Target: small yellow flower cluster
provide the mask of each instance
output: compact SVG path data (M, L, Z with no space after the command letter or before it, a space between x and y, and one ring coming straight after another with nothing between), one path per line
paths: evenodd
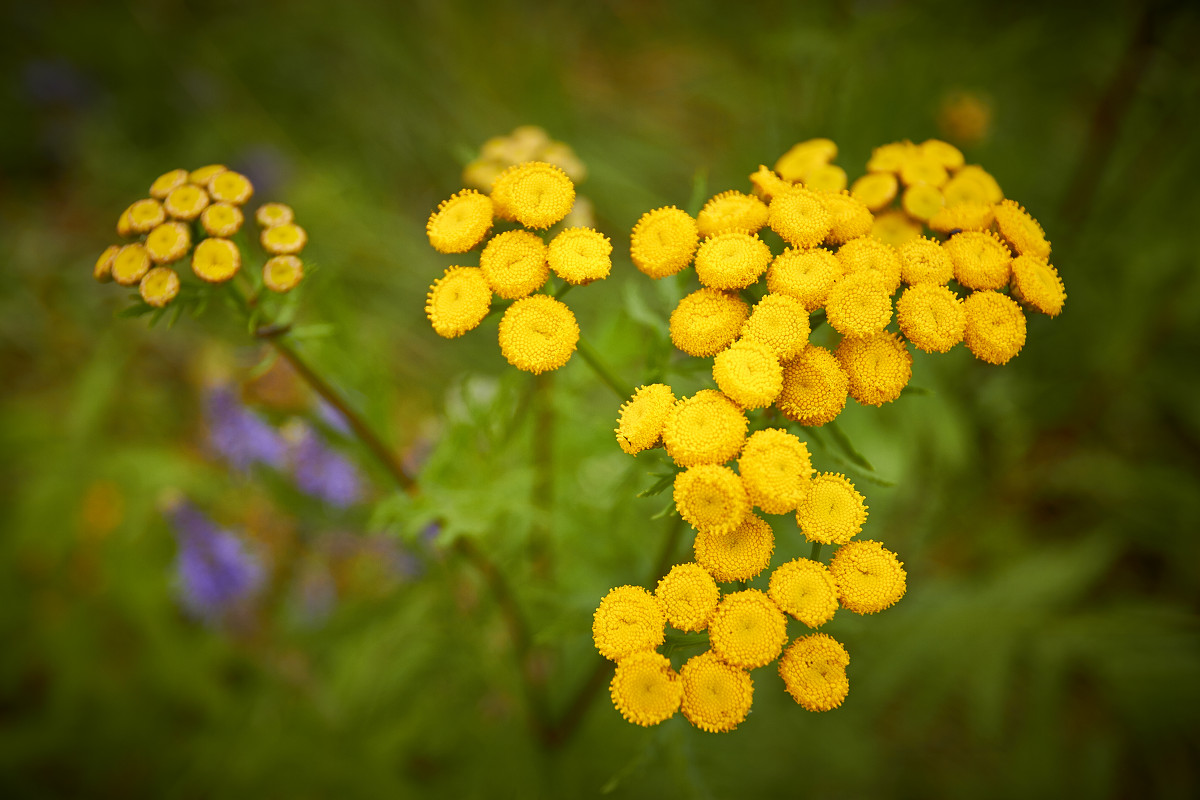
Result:
M108 247L95 264L93 275L100 282L113 281L124 286L136 285L147 305L162 308L175 299L181 288L180 275L173 266L190 254L194 275L209 284L225 283L236 275L242 266L242 252L231 238L240 231L244 220L243 207L253 195L254 189L247 177L220 165L209 165L195 170L175 169L160 176L150 185L149 197L136 201L119 216L117 234L137 241ZM262 230L259 243L270 256L263 268L263 285L275 292L289 292L303 278L303 266L298 255L308 240L305 231L293 222L293 209L280 203L267 203L258 209L255 216Z
M436 251L448 254L464 254L479 248L478 266L451 266L430 286L424 311L436 333L445 338L455 338L477 327L490 312L493 296L510 301L499 323L499 345L504 358L516 368L537 374L564 366L576 349L580 333L576 319L570 308L553 296L540 293L552 272L568 285L584 285L607 277L611 269L611 241L599 231L586 227L563 227L547 242L543 231L564 222L576 199L574 183L562 169L545 161L530 161L510 166L495 176L489 194L466 188L440 203L427 222L427 236ZM497 223L507 229L493 233Z

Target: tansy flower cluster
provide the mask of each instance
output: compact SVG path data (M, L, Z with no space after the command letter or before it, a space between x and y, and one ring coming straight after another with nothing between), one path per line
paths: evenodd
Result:
M206 284L222 284L234 278L242 268L243 252L233 238L243 229L244 207L255 193L249 178L220 165L210 165L193 170L175 169L162 175L152 182L147 197L136 201L119 216L116 233L128 241L108 247L97 260L92 274L100 282L112 281L123 286L137 286L141 298L151 307L163 308L178 297L186 275L179 267L190 254L191 274ZM255 212L261 246L268 256L260 274L262 286L282 294L296 287L305 273L299 255L307 241L307 233L293 221L293 209L280 203L266 203Z
M455 338L477 327L491 313L493 297L508 301L499 324L499 346L506 360L516 368L537 374L562 367L575 351L581 331L570 308L551 294L543 293L552 272L565 283L560 291L607 277L611 268L611 241L592 227L557 227L553 236L544 232L564 221L575 201L574 183L563 170L547 162L531 161L509 167L494 178L489 195L467 188L440 203L427 222L429 243L440 253L465 254L479 249L477 265L452 265L431 285L424 310L436 333L446 338Z

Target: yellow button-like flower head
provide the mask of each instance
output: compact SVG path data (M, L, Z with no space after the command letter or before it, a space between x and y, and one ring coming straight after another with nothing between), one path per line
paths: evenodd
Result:
M557 369L568 361L576 348L580 332L575 316L567 306L560 301L547 295L534 295L516 301L507 308L499 324L499 341L501 352L509 363L519 369L536 374Z
M668 623L680 631L700 631L707 627L720 599L720 592L714 579L704 568L695 563L683 563L675 566L658 582L655 594L663 605Z
M1026 340L1026 320L1017 302L1007 295L991 291L972 293L964 302L966 325L963 340L970 351L979 359L992 364L1003 365L1020 352Z
M271 202L260 206L255 213L256 220L261 227L267 228L289 223L294 220L294 210L289 206L282 203Z
M774 196L789 190L793 187L793 183L782 178L764 165L760 165L758 171L748 176L754 188L754 192L765 201L769 202Z
M426 229L429 240L434 249L442 253L466 253L482 242L492 228L494 217L494 206L491 198L473 189L465 189L442 201L428 219Z
M794 359L784 364L783 387L776 404L786 417L805 426L821 426L835 419L844 407L848 394L848 378L833 353L822 347L810 345Z
M121 249L121 245L109 245L102 253L94 265L93 274L94 279L100 282L107 282L112 280L112 265L117 255Z
M1051 250L1050 243L1046 240L1043 228L1025 209L1013 200L1004 200L994 207L995 220L999 233L1017 254L1030 256L1048 260Z
M803 249L788 248L775 258L767 273L767 285L770 293L788 295L801 303L807 312L811 312L824 305L829 291L844 271L841 263L832 252L823 248Z
M910 186L905 190L901 198L901 205L905 212L915 219L927 222L945 206L945 200L942 190L931 184L919 183Z
M842 190L834 193L826 192L820 193L820 198L830 214L830 229L825 240L828 244L839 245L868 235L873 225L874 219L867 205L846 191Z
M778 657L787 639L787 624L785 615L766 593L756 589L749 589L727 595L722 599L709 626L710 647L721 660L738 667L750 669L764 666Z
M1022 255L1013 259L1012 266L1011 287L1013 295L1024 304L1052 317L1057 316L1064 306L1066 297L1065 288L1057 270L1043 259L1027 255Z
M157 199L148 198L136 201L127 210L130 229L134 234L146 233L162 223L166 218L166 213L161 203Z
M815 167L808 171L803 181L805 187L818 192L838 193L846 189L848 180L845 170L835 164L824 164Z
M1005 244L992 232L966 231L953 236L944 243L943 248L951 260L955 279L966 288L978 290L995 290L1006 286L1009 281L1012 256Z
M599 653L610 660L619 661L635 653L653 650L664 642L666 618L661 602L643 587L626 585L612 589L601 601L593 617L593 639Z
M908 140L882 145L874 149L866 167L869 172L876 172L899 173L905 162L917 153L917 146Z
M942 187L949 179L949 173L939 160L919 150L903 163L899 172L899 178L907 186L925 184L935 187Z
M545 229L562 220L570 212L575 200L575 185L562 169L545 162L531 161L508 168L494 180L491 196L498 213L507 218L513 219L528 228Z
M605 279L610 274L612 245L608 237L593 228L573 227L561 231L549 244L547 254L548 266L563 280L574 285L585 285L593 281Z
M754 578L768 566L774 549L774 538L771 525L753 513L747 513L741 524L731 530L699 529L696 535L693 546L696 561L719 582L745 581Z
M698 229L701 236L706 237L732 231L740 231L746 233L755 233L767 224L768 206L755 196L744 194L735 190L730 190L712 197L701 209L696 219Z
M303 228L293 223L286 223L264 229L260 235L260 243L266 252L273 255L298 254L302 251L307 242L307 233Z
M836 143L826 138L815 138L796 144L777 160L774 169L783 179L794 182L805 179L811 170L829 163L837 156L838 149Z
M214 237L227 238L234 235L240 228L244 219L242 211L237 206L222 202L218 202L210 205L204 209L200 216L201 223L208 235Z
M869 235L896 248L910 240L921 236L923 229L921 222L912 218L904 211L892 209L881 212L876 216Z
M753 700L753 682L748 672L723 662L711 650L689 659L680 670L684 691L681 709L685 717L694 726L708 732L726 732L734 729L748 716Z
M810 332L809 314L800 301L789 295L767 293L754 307L740 334L742 339L763 344L780 360L792 359L806 346Z
M159 266L149 270L141 280L139 284L139 292L146 303L157 308L164 307L177 296L180 286L180 279L174 270L168 267Z
M902 263L896 248L870 236L864 236L845 242L838 250L836 256L842 264L845 275L868 271L874 271L884 279L884 285L889 295L895 292L901 283Z
M232 241L220 238L206 238L197 245L192 255L192 265L194 273L205 282L220 283L231 280L241 267L241 253Z
M989 204L999 204L1004 198L1001 188L994 177L977 165L966 165L958 170L952 178L944 185L943 190L946 200L946 205L951 206L969 202Z
M676 348L689 355L709 358L729 346L737 337L750 312L750 306L737 295L710 288L703 288L682 298L669 320L670 337Z
M495 235L485 246L480 257L480 266L493 292L503 299L519 299L527 296L541 287L549 277L549 269L547 261L547 247L540 237L526 230L512 230Z
M455 338L478 326L490 309L492 293L480 269L471 267L453 266L448 268L442 276L433 283L427 295L426 313L436 333L445 338Z
M679 710L683 695L683 681L671 666L667 658L653 651L643 651L629 655L618 662L610 686L610 694L615 707L627 721L646 727L658 724L671 717Z
M146 250L151 260L157 264L168 264L183 258L191 247L191 234L189 226L184 223L173 221L160 224L148 234L145 244Z
M715 357L713 367L713 379L723 393L744 409L764 408L774 403L782 388L782 368L779 360L769 346L752 340L742 339L734 343Z
M140 242L122 246L112 261L110 273L113 280L121 286L131 286L139 282L151 267L151 259L145 247Z
M701 465L688 468L676 476L674 487L674 501L682 518L701 532L726 533L737 529L749 512L749 501L740 477L726 466ZM697 559L703 566L707 566L698 555Z
M786 689L796 702L809 711L816 712L827 711L839 707L848 695L849 686L846 671L849 661L848 653L842 645L827 634L817 633L795 639L780 660L779 673L785 684Z
M966 324L966 316L961 299L949 287L932 284L918 284L908 288L896 302L896 315L901 332L914 346L926 352L944 353L963 340Z
M952 231L984 231L991 227L995 217L993 205L979 202L964 202L956 205L947 206L937 211L928 221L929 228L943 234L948 234Z
M904 283L911 285L924 283L944 286L953 276L953 264L940 243L932 239L921 237L904 242L898 249L901 268L901 277Z
M818 193L799 187L793 187L787 191L774 196L769 205L768 226L793 247L802 249L814 247L822 243L830 231L832 219L830 214Z
M652 278L660 278L676 274L690 264L699 243L699 233L696 221L685 212L673 206L669 206L646 212L634 226L631 237L631 258L635 266L642 272Z
M196 219L209 203L210 199L208 193L199 186L190 183L179 186L171 191L163 202L164 209L169 216L177 220L190 221Z
M664 384L657 383L639 387L628 401L622 405L615 431L618 444L624 452L633 455L657 445L661 440L662 432L669 413L677 401L670 387Z
M208 190L214 200L232 205L239 206L248 201L253 194L253 186L247 177L239 173L229 170L225 170L214 176L208 184Z
M898 181L895 175L889 172L867 173L852 184L850 191L851 195L862 202L872 211L878 211L887 207L894 199L898 191Z
M161 175L152 183L148 193L151 197L161 201L165 199L171 191L187 182L188 180L188 171L184 169L175 169Z
M265 286L272 291L279 293L285 293L296 287L303 278L303 262L295 255L280 255L268 259L263 268L263 281Z
M807 446L796 436L781 429L770 428L754 432L748 437L738 462L739 471L751 503L767 513L780 514L794 511L807 492L813 470Z
M702 464L722 464L736 457L744 443L748 424L745 415L735 402L721 392L713 390L701 390L691 397L679 400L668 413L662 434L667 453L679 466L692 466Z
M700 244L695 256L695 270L701 284L712 288L729 290L745 288L756 282L771 263L772 255L769 246L755 235L739 231L732 231L713 235Z
M886 278L878 271L871 270L845 275L836 282L830 290L826 300L826 319L834 329L846 336L866 336L883 330L891 320L892 312L891 294L885 282Z
M965 162L963 154L958 148L947 142L936 139L929 139L918 146L922 156L932 160L951 172L961 169Z
M821 562L800 558L781 565L771 573L768 593L773 601L785 612L811 628L816 628L832 619L838 607L838 600L836 586L827 568Z
M828 567L836 585L841 605L854 613L867 614L879 612L893 605L904 596L906 588L906 573L896 554L886 549L878 541L862 540L845 544L836 551Z
M868 515L868 510L863 497L843 474L821 473L812 479L808 492L797 508L797 523L809 541L825 544L844 544L861 531Z
M228 170L225 166L220 164L210 164L191 171L188 176L188 182L197 186L207 188L213 178Z
M902 339L887 330L868 336L843 338L837 347L836 354L849 379L849 394L860 404L878 406L897 399L912 377L912 357Z

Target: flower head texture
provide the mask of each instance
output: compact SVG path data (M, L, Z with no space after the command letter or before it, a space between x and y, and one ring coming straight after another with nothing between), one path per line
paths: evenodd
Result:
M364 493L363 477L353 463L326 443L318 432L306 424L301 423L286 430L291 446L290 454L293 476L297 487L306 494L337 508L346 508L360 501Z
M874 218L866 204L845 190L844 187L835 192L825 191L818 196L830 214L830 228L825 241L832 245L840 245L855 239L867 236L871 230Z
M803 180L804 186L812 190L827 193L837 193L846 189L848 178L845 170L835 164L823 164L810 169Z
M231 240L218 238L206 238L198 244L192 254L192 268L196 276L209 283L223 283L233 278L241 267L241 252Z
M441 202L428 219L426 229L429 240L434 249L442 253L465 253L483 241L491 229L494 218L494 205L490 197L472 189L466 189Z
M1001 188L993 176L978 165L966 165L957 170L955 174L943 187L947 205L952 206L968 202L991 204L1000 203L1004 198Z
M729 346L737 337L750 311L748 304L735 294L709 288L702 288L682 298L670 317L669 326L670 336L675 347L687 354L698 357L710 357Z
M826 138L816 138L801 142L793 146L777 160L773 170L785 179L792 182L804 180L811 170L830 163L837 156L838 150L836 143Z
M778 657L787 639L787 622L784 614L767 594L757 589L748 589L727 595L722 599L709 626L710 643L712 650L721 660L738 667L750 669L764 666Z
M855 181L851 186L850 191L851 195L863 203L870 211L879 211L889 206L896 196L898 191L898 181L895 174L887 172L867 173Z
M951 260L955 279L966 288L978 290L998 290L1008 284L1011 271L1011 253L1005 245L993 232L964 231L953 236L944 243L943 248Z
M927 221L937 214L945 206L945 198L941 190L932 184L920 183L908 186L901 196L901 206L908 215L916 220Z
M642 587L626 585L612 589L601 601L593 616L593 639L599 653L610 660L619 661L634 653L653 650L664 642L666 618L661 602L652 594Z
M244 221L244 214L238 206L227 203L219 202L210 205L204 209L200 216L201 225L209 236L227 238L234 235L241 227Z
M934 139L930 139L918 145L921 155L948 170L953 171L960 169L964 165L965 159L963 153L955 146L945 141Z
M799 249L811 248L823 243L830 230L833 219L818 193L799 187L794 187L774 196L769 205L768 226L790 245Z
M220 386L210 389L207 393L204 405L207 430L207 443L212 452L235 470L245 473L257 463L281 470L287 463L287 444L279 431L243 405L231 388Z
M1012 200L1002 200L994 209L996 225L1000 235L1017 254L1031 256L1042 259L1048 259L1051 251L1050 243L1046 240L1043 228L1022 206Z
M751 503L767 514L782 514L794 511L807 492L813 470L807 445L793 434L777 428L769 428L752 433L747 439L738 462L738 468Z
M148 193L151 197L160 200L164 200L172 190L188 182L188 171L184 169L175 169L161 175L152 182Z
M902 564L895 554L885 548L878 541L862 540L845 544L838 549L831 560L829 570L837 587L840 603L846 609L858 614L873 614L890 607L902 598L906 589L906 574Z
M700 244L695 255L695 270L701 284L711 288L729 290L745 288L756 282L771 263L772 255L770 247L756 235L740 231L731 231L712 235Z
M263 266L263 284L270 290L279 293L285 293L295 288L304 277L303 262L297 257L293 255L272 256Z
M754 306L740 333L742 339L759 343L766 346L778 359L785 360L795 357L807 344L810 331L809 315L802 303L790 295L768 293Z
M545 229L562 220L570 212L575 200L575 189L572 181L562 169L546 162L531 161L512 166L499 174L493 182L491 196L497 212L504 217L515 220L525 227L536 229Z
M630 654L618 661L610 686L610 695L615 707L627 721L646 727L658 724L671 717L679 710L683 696L683 682L666 657L652 651L643 651Z
M912 218L902 210L890 209L881 212L876 216L870 232L871 236L885 243L898 247L911 239L918 238L922 235L923 227L921 222Z
M93 278L99 282L107 282L112 280L112 265L121 249L121 245L109 245L98 258L94 266L93 273Z
M1020 352L1026 340L1026 319L1017 302L1007 295L991 291L982 291L971 294L964 302L963 308L966 316L966 324L963 341L976 358L992 364L1003 365Z
M812 479L808 492L797 508L797 523L809 541L825 544L844 544L861 531L868 515L868 510L863 497L843 474L821 473Z
M956 205L947 206L939 210L928 220L928 224L931 229L943 234L949 234L952 230L967 231L987 231L994 221L994 208L991 204L978 202L964 202Z
M916 347L926 352L944 353L963 340L966 324L966 316L962 301L954 291L946 286L931 284L918 284L907 288L896 302L896 315L901 332Z
M949 172L939 159L924 152L919 149L903 162L898 174L901 181L908 186L920 184L927 184L934 187L942 187L949 179Z
M1066 297L1064 284L1056 269L1043 259L1028 255L1020 255L1013 259L1011 281L1010 285L1013 295L1023 304L1051 317L1057 316L1062 310Z
M722 533L734 531L741 525L749 513L750 504L740 477L731 468L715 465L701 465L691 467L679 473L675 478L673 498L681 517L700 532ZM698 562L707 568L707 564L697 555Z
M793 187L793 183L780 177L777 173L769 169L764 165L760 165L757 171L749 176L756 195L768 202L777 195L789 190Z
M170 264L183 258L191 248L191 232L189 226L184 223L173 221L169 221L157 226L148 234L144 245L148 256L156 264Z
M509 363L519 369L536 374L557 369L567 362L575 350L581 332L574 315L568 307L560 301L547 295L538 294L518 300L507 308L499 324L499 341L501 352Z
M493 294L481 268L453 266L448 268L442 276L433 283L427 295L425 311L435 332L445 338L455 338L478 326L490 309Z
M901 283L902 263L896 248L870 236L863 236L846 242L835 253L846 275L870 271L877 273L884 279L884 285L889 295L895 292Z
M490 239L480 255L480 267L492 291L501 298L514 300L526 297L541 287L550 275L547 260L547 247L540 237L526 230L512 230L498 234Z
M720 390L743 409L763 408L772 404L778 396L782 388L782 369L779 359L769 346L747 339L740 339L715 357L713 367L713 378Z
M180 280L176 272L169 267L159 266L149 270L139 283L139 293L148 305L159 308L166 306L177 296L180 286Z
M953 276L953 264L940 243L930 238L920 237L904 242L897 250L900 261L901 278L908 286L923 283L945 286Z
M776 404L786 417L805 426L821 426L835 419L842 412L848 396L848 377L833 353L823 347L809 345L794 359L783 364L783 388Z
M294 212L291 207L282 203L270 202L262 205L255 211L255 218L260 227L267 228L290 223L294 221Z
M668 206L646 212L634 226L631 237L631 257L634 264L640 271L652 278L660 278L676 274L690 264L698 246L700 237L696 221L685 212L673 206Z
M768 594L780 609L811 628L816 628L832 619L838 607L837 589L833 579L825 565L817 561L801 558L784 563L774 570L770 577Z
M610 274L612 245L608 237L593 228L573 227L562 230L550 243L546 254L549 268L563 280L574 285L585 285L593 281L605 279Z
M866 405L879 406L897 399L912 376L912 357L902 339L887 330L866 337L844 337L837 347L836 354L840 364L848 376L850 396L860 403Z
M162 205L158 200L148 198L134 202L125 212L128 218L131 232L135 234L140 234L148 232L165 221L166 213Z
M890 321L892 316L891 292L883 275L874 269L845 275L834 283L826 299L826 316L830 326L845 336L865 336L882 331Z
M717 607L720 597L720 593L714 578L702 567L695 563L676 564L658 583L655 593L663 605L668 623L680 631L699 631L705 629Z
M188 183L179 186L171 191L163 201L163 208L171 218L186 221L191 221L197 218L210 201L208 193L201 187Z
M223 170L212 178L207 185L209 193L214 201L237 206L241 205L248 201L254 192L252 184L246 176L231 170Z
M207 188L211 182L213 178L227 170L226 166L219 164L210 164L196 169L189 172L187 179L188 183L201 187Z
M113 259L110 269L110 274L113 281L122 286L131 286L137 284L152 266L152 260L145 246L139 242L122 246Z
M740 525L728 530L699 529L694 540L693 547L696 561L719 582L743 581L753 579L768 566L774 549L774 538L771 526L761 518L752 513L747 513Z
M678 466L691 466L705 464L722 464L736 457L745 440L748 423L744 414L735 402L721 392L713 390L701 390L691 397L680 399L671 409L664 424L663 439L667 453Z
M843 266L834 253L823 248L801 249L787 248L775 258L767 273L767 284L769 293L787 295L798 301L809 313L824 306L830 289L843 273Z
M849 661L848 653L841 644L826 634L817 633L795 639L787 649L779 663L779 672L787 691L804 709L815 712L826 711L839 707L848 695L849 686L845 671Z
M701 236L707 237L730 231L740 231L746 233L755 233L767 224L768 206L755 196L744 194L735 190L731 190L718 194L707 201L701 209L696 219L697 226Z
M180 545L174 568L181 601L189 613L211 624L219 622L251 599L264 582L264 571L260 560L248 550L240 539L228 531L222 530L190 504L181 502L167 512Z
M724 662L710 650L688 660L679 671L683 684L683 696L681 711L692 725L708 732L726 732L734 729L746 718L753 703L753 682L748 672Z
M260 235L260 243L266 252L273 255L290 254L297 254L301 252L307 243L307 233L303 228L293 223L285 223L264 229Z
M905 162L915 154L916 146L911 142L906 140L882 145L874 149L866 167L869 172L876 172L899 173Z
M662 433L667 418L677 399L669 386L659 383L639 387L631 398L621 407L615 432L617 441L623 451L632 455L655 446L661 441Z

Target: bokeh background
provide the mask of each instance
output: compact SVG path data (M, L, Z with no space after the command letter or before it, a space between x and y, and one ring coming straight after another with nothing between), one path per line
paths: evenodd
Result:
M721 3L648 0L586 3L47 2L5 4L0 100L0 795L5 797L750 796L879 797L1194 797L1200 789L1200 283L1197 11L1184 2L1075 4L910 2ZM612 278L570 295L585 333L630 384L646 377L645 341L664 302L627 261L627 231L645 209L691 201L695 187L748 190L746 175L806 137L833 137L852 179L879 143L936 136L958 143L1046 226L1069 297L1061 317L1031 319L1026 349L1003 369L976 362L965 352L915 359L915 392L880 410L850 407L841 424L878 473L862 487L873 512L867 528L903 556L910 593L887 613L829 624L851 651L851 694L841 710L814 716L794 705L771 668L757 671L755 711L736 733L706 736L678 718L651 730L625 724L599 689L570 711L600 660L590 643L590 612L610 586L647 581L664 538L663 499L634 497L654 480L610 438L619 401L575 358L541 394L502 362L490 327L456 341L438 340L421 313L427 286L449 263L426 245L423 223L486 139L538 124L587 164L586 193L618 255ZM361 502L314 501L272 469L231 470L213 451L212 387L227 386L269 425L321 421L312 397L219 307L168 329L117 317L126 293L89 275L122 210L165 170L217 161L248 173L262 198L292 203L311 240L300 319L318 326L303 351L420 473L432 500L408 501L351 442L339 450L358 458ZM266 567L263 592L217 625L185 611L175 569L180 539L159 507L169 489L242 538ZM523 664L487 578L451 539L465 536L498 567L529 618ZM554 420L550 483L533 470L539 421ZM538 736L522 675L544 692L547 718L571 723ZM553 572L531 568L525 550L538 531L549 537ZM449 531L426 530L433 514L449 514Z

